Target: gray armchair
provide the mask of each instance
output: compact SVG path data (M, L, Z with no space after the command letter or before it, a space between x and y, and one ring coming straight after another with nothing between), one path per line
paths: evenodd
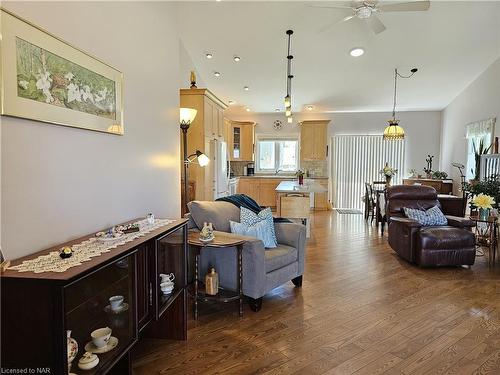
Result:
M275 230L278 242L278 247L271 249L265 249L262 241L252 237L243 237L247 239L243 247L243 294L248 297L250 306L253 311L259 311L262 304L262 297L271 290L291 280L299 288L302 284L302 277L304 269L306 230L304 225L293 223L275 223ZM230 232L230 220L240 222L240 209L231 203L216 201L193 201L188 204L189 212L188 216L190 220L189 227L193 229L201 229L204 222L212 222L215 230L226 232ZM200 259L201 270L200 275L204 275L209 266L214 266L219 274L220 285L227 289L236 290L237 286L236 259L236 250L206 248L202 251ZM241 238L243 236L233 235Z

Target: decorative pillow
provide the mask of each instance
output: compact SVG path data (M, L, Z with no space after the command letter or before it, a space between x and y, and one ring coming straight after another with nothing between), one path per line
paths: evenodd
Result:
M253 226L258 223L263 222L265 223L264 239L259 237L257 238L262 239L266 248L273 248L277 247L277 239L275 233L273 218L271 209L267 208L261 211L257 214L250 210L244 207L241 207L240 214L240 223L249 226Z
M404 208L405 215L409 218L418 221L421 225L426 226L432 226L447 225L448 222L445 216L442 212L438 206L434 206L426 211L418 209L408 208Z
M267 225L265 221L262 221L250 226L245 224L232 221L230 221L231 234L232 233L247 236L254 237L263 241L265 247L268 247L266 243L268 236L266 235L267 229L266 227Z

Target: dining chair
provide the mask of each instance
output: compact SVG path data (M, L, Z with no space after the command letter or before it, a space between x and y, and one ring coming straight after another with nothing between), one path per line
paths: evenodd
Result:
M375 201L373 188L371 184L365 181L365 220L368 220L371 216L371 221L372 223L375 216Z

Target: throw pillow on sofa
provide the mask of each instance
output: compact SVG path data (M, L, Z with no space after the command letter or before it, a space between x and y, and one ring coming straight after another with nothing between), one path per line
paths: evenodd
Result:
M275 232L273 218L271 209L267 208L261 211L257 214L250 210L244 207L241 207L240 214L240 223L249 226L253 226L261 222L265 223L263 227L264 229L263 234L264 238L256 237L264 241L265 248L273 248L277 247L277 240Z
M231 233L247 236L254 237L263 241L265 247L268 247L268 245L272 245L272 243L269 243L269 237L266 233L267 229L264 221L259 222L253 225L248 225L241 223L230 221Z
M448 223L447 219L438 206L435 206L425 211L424 210L409 208L404 208L405 215L409 218L417 221L423 226L434 226L447 225Z

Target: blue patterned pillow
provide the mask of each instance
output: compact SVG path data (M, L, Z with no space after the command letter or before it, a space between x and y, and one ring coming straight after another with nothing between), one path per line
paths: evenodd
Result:
M232 233L247 236L254 237L263 241L266 248L266 230L267 230L265 221L262 221L250 226L245 224L232 221L230 221L231 234Z
M404 208L404 211L407 217L417 221L424 226L434 226L447 225L447 219L438 206L434 206L426 211L418 209Z
M257 237L263 241L266 248L273 248L277 247L277 239L275 233L273 218L271 209L267 208L261 211L257 214L250 210L244 207L241 207L240 214L240 223L249 226L253 226L258 223L263 222L265 223L264 230L264 238Z

